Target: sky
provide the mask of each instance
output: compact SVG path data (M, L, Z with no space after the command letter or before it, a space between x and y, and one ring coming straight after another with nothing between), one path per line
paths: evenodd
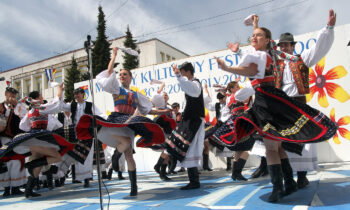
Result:
M350 0L210 0L82 0L0 0L0 71L4 71L38 61L83 47L87 34L91 34L93 41L96 36L98 6L101 5L105 14L107 28L106 34L110 40L124 35L128 24L135 39L141 41L157 38L190 55L195 55L225 49L228 42L235 42L246 43L253 29L243 24L243 19L251 14L258 14L260 18L260 25L270 29L274 39L278 39L281 33L288 32L298 35L319 30L327 24L329 9L333 8L337 15L337 25L350 24Z

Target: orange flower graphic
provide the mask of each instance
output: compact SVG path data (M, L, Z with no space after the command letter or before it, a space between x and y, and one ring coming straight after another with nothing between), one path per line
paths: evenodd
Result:
M315 71L311 68L309 68L309 73L310 93L306 95L307 100L308 102L312 99L314 94L318 91L318 103L323 107L328 107L329 105L328 100L326 96L326 92L330 97L335 99L342 103L343 103L350 99L349 94L339 85L328 81L338 79L343 77L348 73L343 66L337 66L328 71L323 75L323 72L325 64L325 56L315 65ZM312 84L316 84L312 86Z
M337 124L338 128L338 130L336 134L334 135L333 140L336 144L340 144L341 143L339 139L338 133L339 131L340 136L349 140L350 140L350 131L342 127L343 126L348 125L350 122L350 117L348 116L341 117L338 121L335 121L335 110L333 107L330 113L330 118L333 122Z

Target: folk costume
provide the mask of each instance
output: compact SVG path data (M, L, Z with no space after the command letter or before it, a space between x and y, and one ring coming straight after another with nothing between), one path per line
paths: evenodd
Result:
M166 141L166 148L168 153L180 161L179 166L188 168L188 174L190 182L188 185L182 188L186 190L200 187L198 171L197 167L200 167L202 152L203 152L205 131L204 130L204 104L202 87L198 79L194 79L190 80L179 73L176 77L182 90L185 92L186 103L182 117L182 121L177 126L170 136ZM180 66L180 69L192 69L194 73L192 64L186 62Z

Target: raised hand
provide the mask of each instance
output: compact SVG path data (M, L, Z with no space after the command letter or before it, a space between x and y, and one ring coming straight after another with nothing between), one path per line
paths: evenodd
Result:
M239 44L240 43L236 42L235 43L229 42L227 46L228 46L228 47L232 52L237 53L239 49Z
M330 9L329 12L329 17L327 25L330 26L334 26L336 22L336 14L333 9Z
M172 64L171 66L174 73L177 74L181 73L179 69L178 69L176 64Z

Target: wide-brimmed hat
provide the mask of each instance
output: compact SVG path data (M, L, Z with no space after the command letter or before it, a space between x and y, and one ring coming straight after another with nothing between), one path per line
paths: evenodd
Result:
M287 32L288 33L284 33L280 35L279 43L276 45L280 46L281 43L291 43L293 45L297 43L294 40L294 38L292 34Z
M83 90L80 86L79 88L76 88L73 92L73 94L83 93L84 94L85 93L84 88Z
M223 93L219 92L218 92L217 96L217 100L218 98L219 100L225 98L225 95Z

